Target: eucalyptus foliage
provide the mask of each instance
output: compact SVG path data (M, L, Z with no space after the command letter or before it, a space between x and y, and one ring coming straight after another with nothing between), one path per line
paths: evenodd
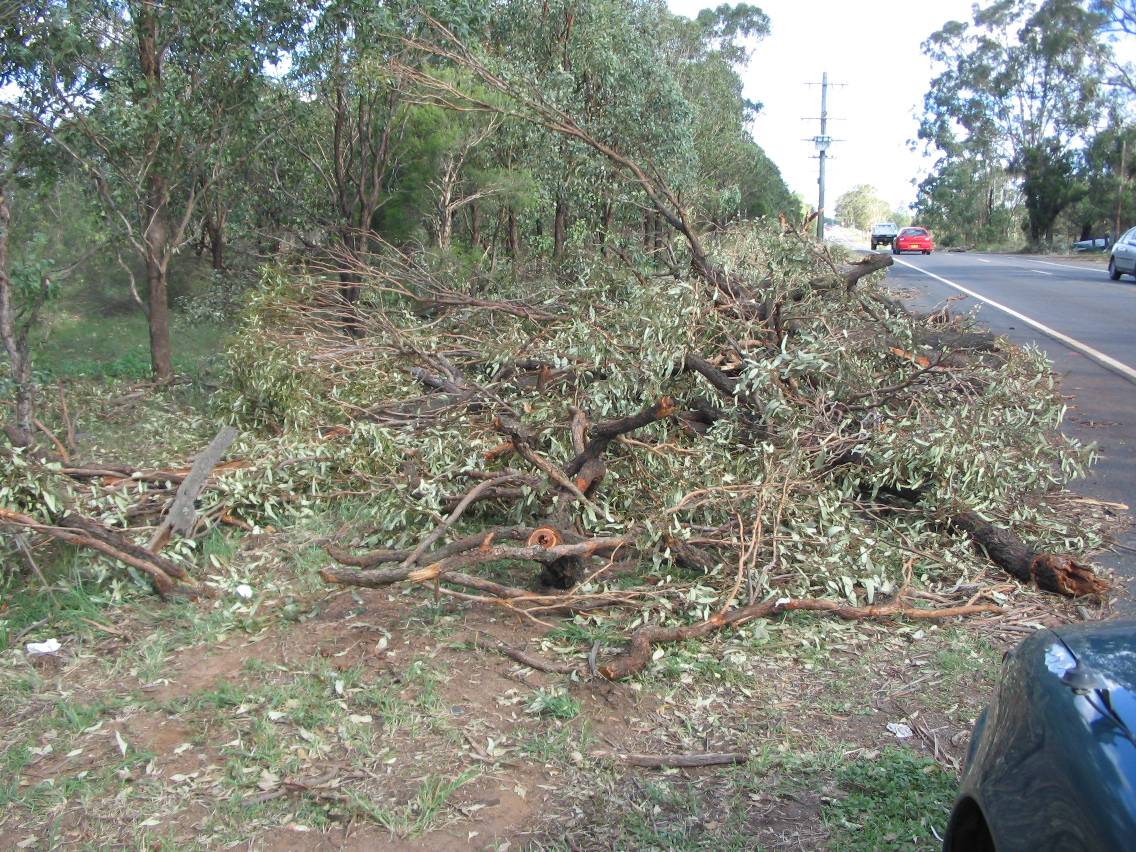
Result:
M979 572L985 561L970 544L927 515L883 511L876 501L879 491L920 488L934 506L966 505L1020 529L1039 546L1084 551L1098 542L1092 529L1078 529L1044 499L1083 470L1089 454L1058 431L1064 409L1054 378L1039 351L1014 349L932 372L891 397L876 392L912 380L919 324L879 303L866 311L878 284L850 294L832 286L830 267L813 244L779 228L736 228L717 245L717 260L736 274L763 280L769 298L793 301L794 332L777 343L717 304L714 291L697 279L675 278L647 284L626 271L596 262L568 285L556 280L445 279L446 286L472 297L525 303L558 316L542 322L496 310L457 308L424 320L412 303L391 298L379 257L375 276L364 281L359 311L375 320L357 347L334 346L312 313L322 288L312 276L273 277L233 353L231 417L251 428L276 432L277 458L315 439L328 460L322 474L346 483L372 482L369 509L380 546L404 546L433 530L447 498L461 494L499 440L489 409L432 398L408 370L442 354L475 386L489 389L539 433L539 453L560 466L575 456L568 433L571 406L582 408L593 421L631 414L664 395L681 402L711 393L701 379L681 369L686 352L735 357L736 397L714 400L726 415L700 436L673 419L657 422L608 449L609 474L578 518L587 534L632 534L647 554L642 571L672 574L664 536L717 542L723 565L710 573L732 577L741 558L754 589L834 594L860 600L897 588L909 563L928 582L954 582ZM451 534L541 518L541 495L530 490L520 499L476 504ZM575 376L544 391L498 377L520 354ZM296 492L318 501L328 484L300 485L304 465L286 476ZM351 436L318 441L313 436L337 423ZM401 466L410 458L417 474L412 485ZM247 518L259 517L253 500L241 504ZM518 464L511 459L489 463L490 470ZM242 474L252 483L259 467Z

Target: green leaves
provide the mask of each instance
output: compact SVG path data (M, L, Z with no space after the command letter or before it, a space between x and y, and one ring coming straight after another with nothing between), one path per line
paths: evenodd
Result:
M1074 0L1047 0L1039 4L1022 0L1005 0L974 11L973 25L950 21L924 44L924 52L942 69L926 94L919 137L944 152L941 170L961 162L995 165L1022 175L1031 244L1050 238L1056 217L1075 197L1068 160L1076 139L1084 139L1104 111L1100 81L1110 48L1097 37L1103 19ZM962 223L967 213L952 211L950 218ZM987 219L993 218L993 196L988 201ZM949 204L949 197L941 196L939 201Z

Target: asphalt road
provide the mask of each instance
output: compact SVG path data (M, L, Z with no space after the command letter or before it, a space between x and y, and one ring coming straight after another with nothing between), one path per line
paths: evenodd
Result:
M1127 275L1118 282L1110 281L1102 264L1008 255L935 253L929 256L905 254L889 269L886 285L903 293L912 307L923 311L952 300L951 313L976 311L980 323L1020 344L1035 343L1047 353L1055 371L1063 377L1062 392L1071 398L1063 431L1083 441L1097 443L1100 458L1088 477L1073 484L1074 489L1087 496L1136 508L1136 281ZM1097 559L1125 578L1128 595L1118 608L1129 613L1136 612L1136 529L1129 527L1114 550Z

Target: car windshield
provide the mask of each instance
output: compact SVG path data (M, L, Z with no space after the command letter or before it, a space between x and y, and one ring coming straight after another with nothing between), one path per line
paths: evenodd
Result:
M901 232L900 236L927 236L927 230L920 228L906 228Z

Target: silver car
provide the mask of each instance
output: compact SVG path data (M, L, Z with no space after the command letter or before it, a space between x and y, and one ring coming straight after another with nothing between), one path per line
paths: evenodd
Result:
M1111 250L1108 268L1110 278L1115 281L1120 279L1122 274L1128 274L1136 276L1136 226L1125 232L1117 241Z

